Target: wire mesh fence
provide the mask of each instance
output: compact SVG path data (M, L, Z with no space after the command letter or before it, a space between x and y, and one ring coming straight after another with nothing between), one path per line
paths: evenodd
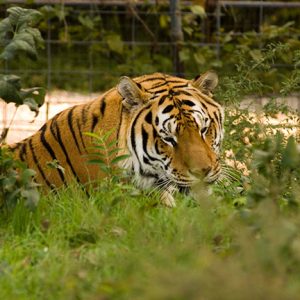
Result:
M41 31L45 40L45 49L41 52L38 62L24 61L22 63L7 65L4 71L22 75L25 81L44 86L49 90L54 88L75 89L89 92L93 92L105 89L121 75L126 74L132 76L158 71L169 73L176 73L176 58L173 51L175 46L170 36L170 8L167 1L137 1L133 7L129 1L52 1L41 0L33 2L30 6L39 8L43 5L47 20L42 25ZM295 24L300 26L300 2L277 1L201 1L206 8L206 17L201 19L198 14L195 21L191 26L196 33L183 42L204 51L208 48L212 51L213 59L220 59L224 43L224 37L229 33L233 36L238 36L248 31L254 32L259 40L262 34L261 29L264 22L275 23L281 25L292 20ZM181 13L185 19L191 18L198 13L189 9L193 2L183 0ZM275 20L267 20L280 10L289 12L289 19L283 18ZM5 9L11 4L24 3L28 1L7 1L2 7L1 15L5 16ZM194 76L198 70L188 68L184 72L184 76ZM192 28L184 28L187 32Z
M228 39L237 40L247 32L252 34L251 38L257 40L258 48L263 45L264 34L273 34L263 29L265 24L280 26L293 23L293 27L300 28L300 1L219 1L215 0L197 1L181 1L181 13L184 39L181 43L179 56L174 49L178 46L171 36L171 14L169 1L140 1L72 0L68 1L52 0L20 1L6 0L0 7L0 18L5 17L5 10L12 5L21 5L27 8L37 8L43 11L45 18L39 27L46 42L44 49L39 52L39 59L35 62L25 58L19 61L3 65L0 73L9 73L20 75L23 81L32 86L45 86L48 91L59 89L84 92L88 95L102 91L114 85L121 75L135 76L156 71L178 75L178 64L184 63L184 70L179 74L191 78L209 68L224 70L224 63L231 51L232 44L228 43ZM46 102L47 108L39 124L51 116L50 107L58 101L48 97ZM288 28L279 34L287 38L299 39L299 33ZM2 123L7 123L12 113L8 110L3 110ZM289 68L288 62L277 67ZM15 124L19 131L24 125ZM64 98L69 104L78 103L69 100Z

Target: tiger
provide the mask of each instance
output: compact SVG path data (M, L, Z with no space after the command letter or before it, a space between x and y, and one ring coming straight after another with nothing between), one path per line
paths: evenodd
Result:
M15 158L25 162L28 167L36 171L35 181L47 189L56 189L61 186L69 184L74 179L82 185L99 180L107 175L100 170L99 166L87 163L89 155L93 150L93 139L83 133L88 132L97 134L112 131L110 138L115 141L119 154L127 157L119 163L129 173L132 180L139 189L156 189L160 191L160 201L165 205L173 208L176 204L174 197L175 192L188 193L193 185L200 181L210 184L216 181L221 174L220 151L223 135L224 111L221 105L213 99L213 91L218 83L218 75L213 71L208 71L191 80L161 73L148 74L133 78L125 76L121 77L117 85L94 100L65 109L48 121L33 135L21 141L10 146ZM52 161L58 161L62 168L51 168L47 165Z

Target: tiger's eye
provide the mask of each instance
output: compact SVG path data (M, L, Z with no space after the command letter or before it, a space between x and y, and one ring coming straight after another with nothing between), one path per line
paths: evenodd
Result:
M167 142L172 144L172 146L176 146L177 144L175 140L171 137L166 137L163 139L166 143Z
M201 134L205 134L208 128L207 127L203 127L201 130Z

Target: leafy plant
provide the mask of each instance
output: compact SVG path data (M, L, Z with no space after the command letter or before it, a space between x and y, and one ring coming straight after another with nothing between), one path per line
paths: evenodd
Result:
M8 148L0 147L0 206L9 210L15 207L18 203L23 202L26 207L30 209L34 209L36 207L40 197L37 187L39 186L33 180L35 175L35 171L27 168L25 164L19 161L14 159Z
M37 49L43 46L43 40L39 30L34 27L42 17L42 14L36 10L17 7L12 7L7 10L9 16L0 22L0 48L2 51L0 55L0 63L1 59L6 65L8 61L15 60L17 56L26 54L32 59L37 59ZM39 106L43 104L45 96L45 91L42 87L37 87L25 89L21 87L21 80L19 76L8 74L0 74L0 98L8 103L11 102L15 103L16 107L14 115L15 116L18 106L24 104L28 106L30 110L35 112L37 117L39 110ZM13 117L8 127L4 128L0 138L0 143L5 141L9 128L14 118Z
M0 96L6 103L11 102L15 103L16 107L14 114L8 126L2 132L0 138L0 206L9 209L15 207L24 205L31 209L35 208L39 200L40 195L37 188L38 186L34 181L35 171L26 167L24 163L14 159L12 155L7 148L2 145L7 135L19 105L25 104L38 115L39 106L43 103L46 91L42 88L36 88L22 89L19 76L8 74L0 74ZM41 19L42 15L38 11L30 9L25 9L18 7L12 7L7 10L9 16L0 22L0 46L2 51L0 55L0 61L7 62L13 60L19 55L27 55L32 59L37 59L37 48L42 46L43 40L38 29L34 28L37 22Z
M123 161L129 157L129 155L117 155L122 149L116 147L117 142L112 138L112 134L114 130L110 130L110 131L103 133L102 132L98 133L89 132L85 132L84 135L91 137L93 141L94 145L90 148L91 152L88 155L89 159L88 163L97 165L102 171L106 176L106 180L108 184L119 181L123 177L122 170L119 166L121 161Z
M278 208L290 208L294 209L299 207L299 204L296 199L297 193L299 193L300 179L300 153L295 140L291 135L286 142L282 134L278 133L273 139L267 138L260 146L255 149L252 164L252 172L250 188L248 192L248 200L253 204L262 201L266 199L270 199L278 205Z

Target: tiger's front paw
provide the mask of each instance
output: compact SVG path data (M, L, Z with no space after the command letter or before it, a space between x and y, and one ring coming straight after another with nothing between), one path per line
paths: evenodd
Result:
M164 191L161 196L161 203L167 207L171 208L176 207L176 203L174 198L168 191Z

